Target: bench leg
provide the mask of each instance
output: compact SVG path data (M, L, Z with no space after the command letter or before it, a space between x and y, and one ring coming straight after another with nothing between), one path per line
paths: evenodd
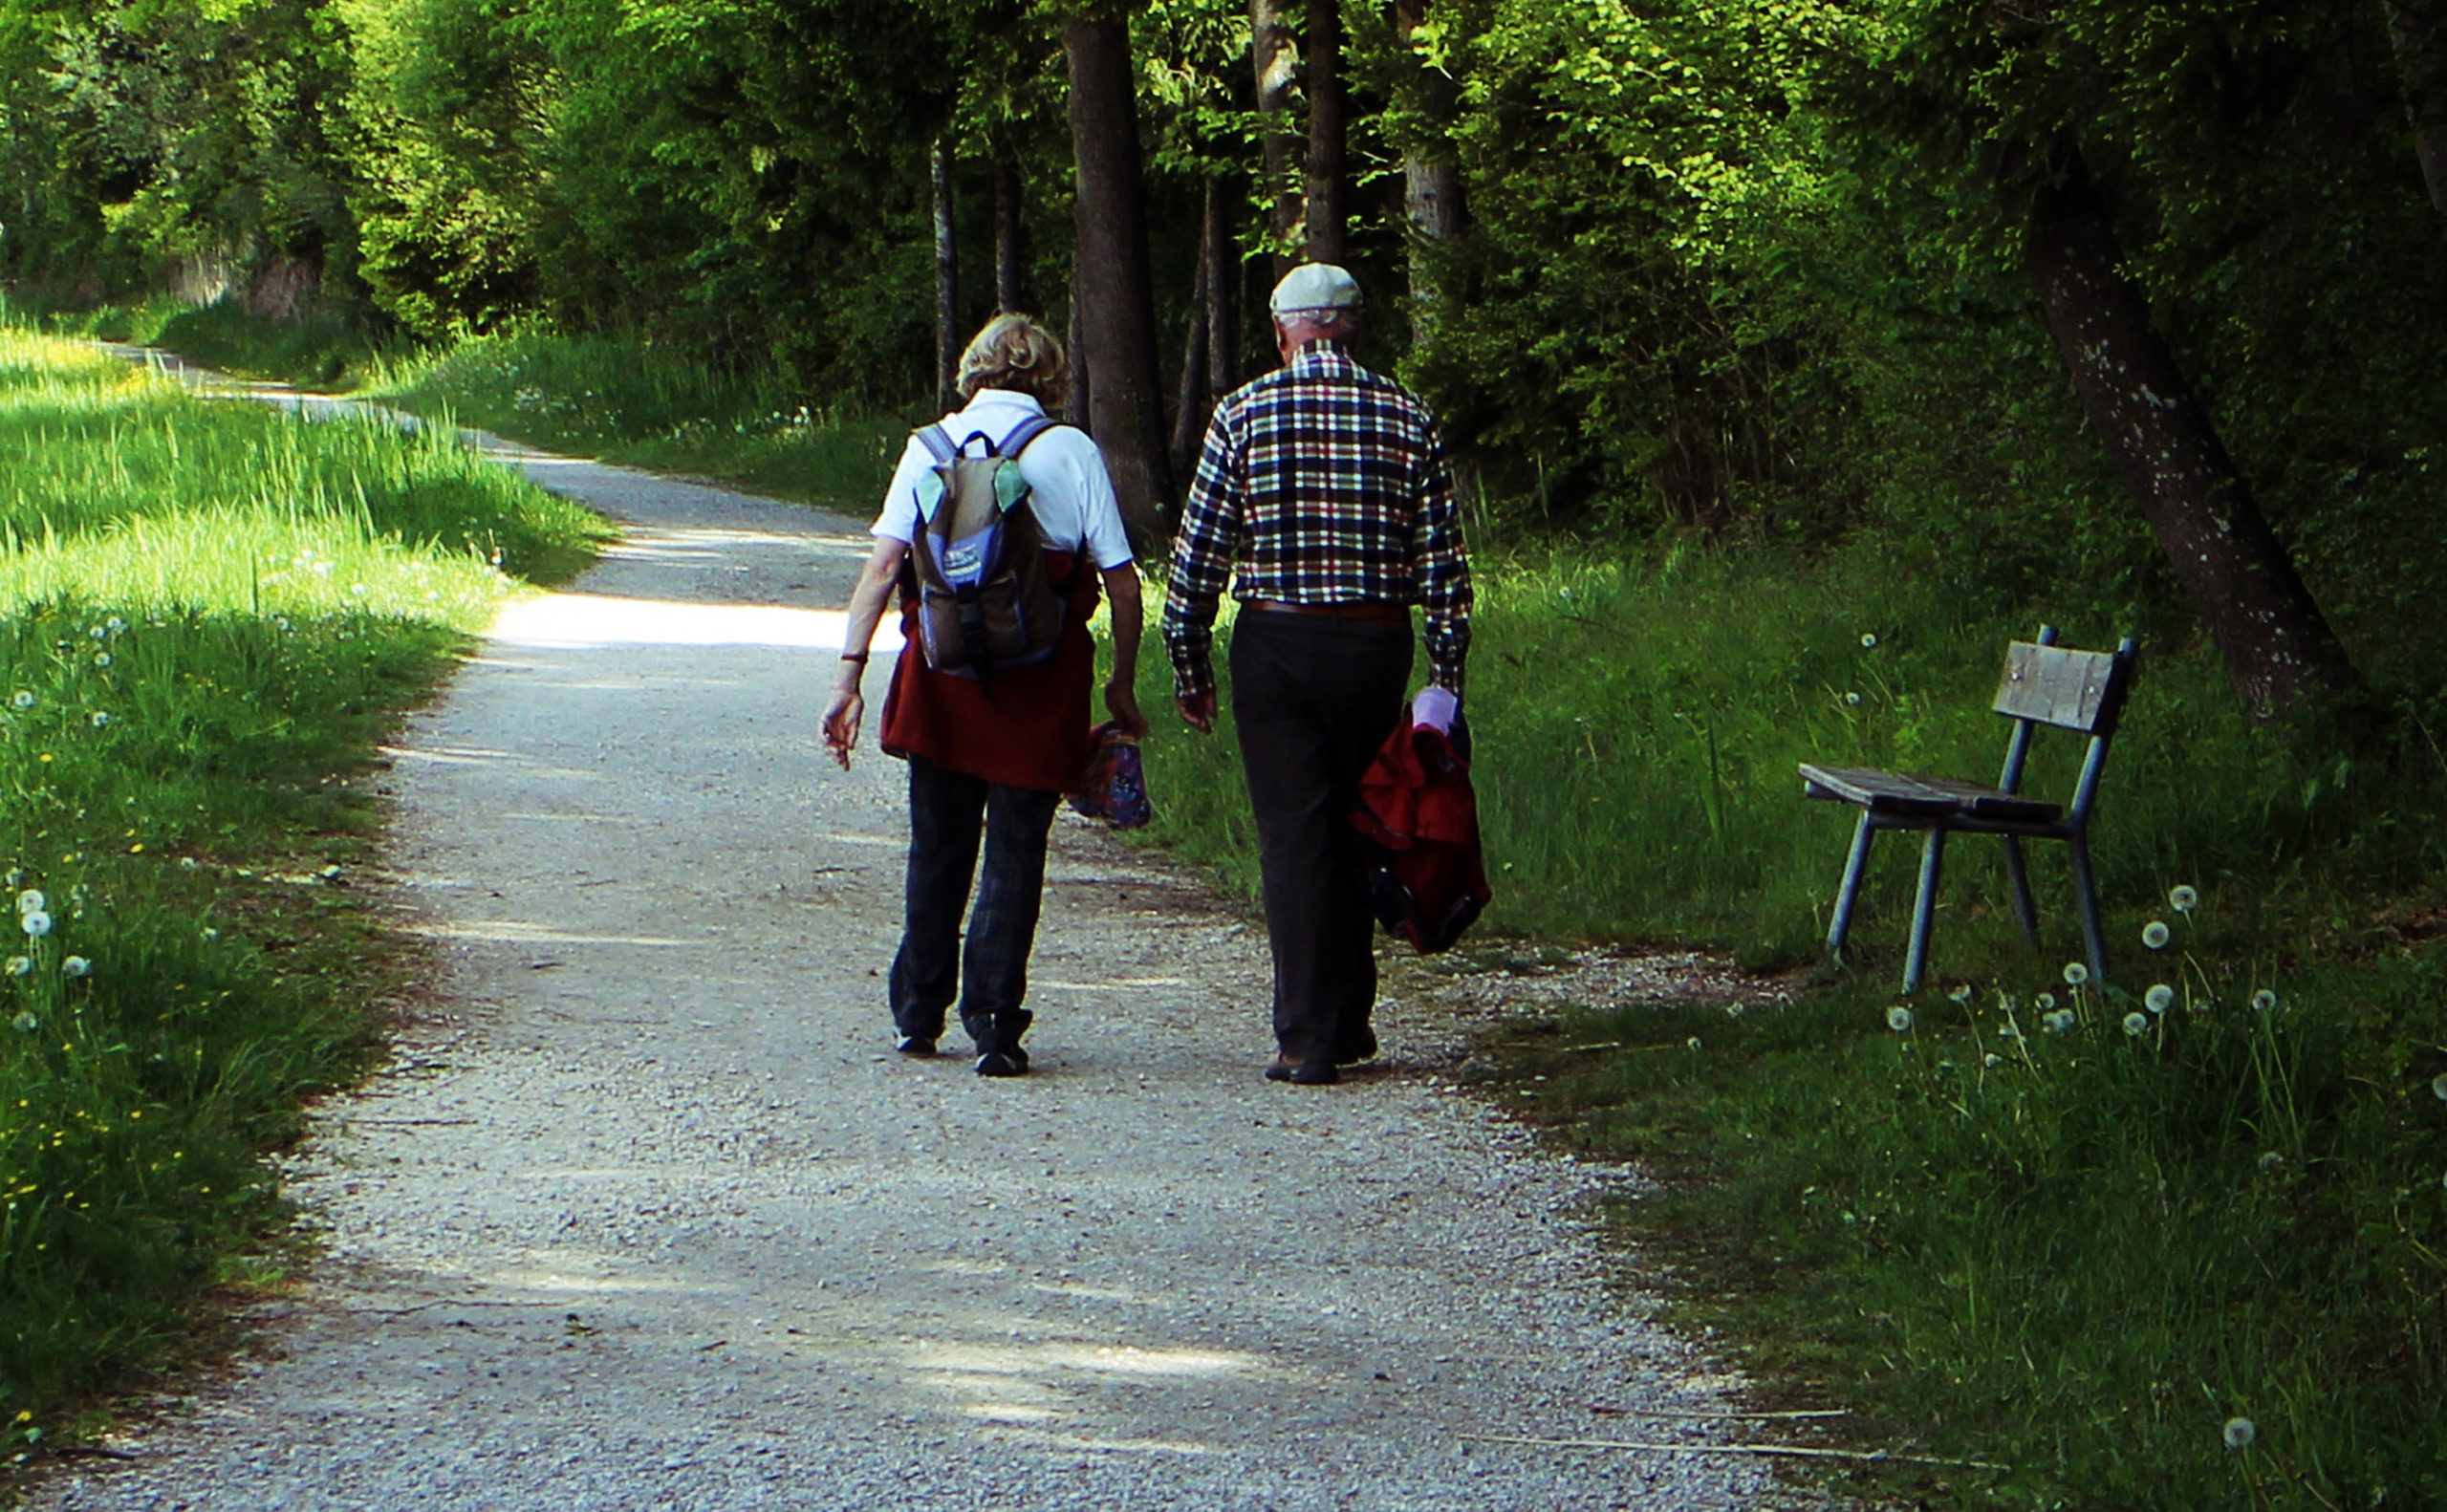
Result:
M1860 816L1851 844L1829 932L1827 946L1830 960L1840 961L1846 942L1873 834L1870 816L1866 810Z
M1933 826L1926 834L1902 991L1908 994L1917 990L1925 975L1936 896L1940 875L1945 831L1941 826Z
M2098 901L2085 835L2077 832L2068 837L2072 872L2093 988L2103 990L2107 983L2106 949Z
M2003 840L2006 875L2018 923L2026 948L2036 953L2040 945L2036 913L2024 854L2017 835L2005 835Z

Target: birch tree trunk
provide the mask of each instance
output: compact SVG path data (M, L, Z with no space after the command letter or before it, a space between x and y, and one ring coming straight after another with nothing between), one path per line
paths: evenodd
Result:
M1425 339L1433 326L1439 292L1420 249L1441 245L1461 233L1463 223L1462 185L1459 163L1446 132L1459 108L1459 83L1448 75L1412 58L1404 69L1411 114L1419 120L1418 137L1404 150L1405 213L1414 239L1409 263L1414 341ZM1407 51L1426 19L1429 0L1397 0L1397 32Z
M1298 261L1287 248L1299 246L1305 214L1305 200L1295 180L1294 158L1297 139L1291 123L1291 99L1298 68L1298 46L1288 20L1288 0L1250 0L1252 62L1263 161L1263 190L1269 209L1268 224L1277 247L1272 258L1274 278L1278 280Z
M936 346L939 407L946 413L957 407L956 373L964 344L959 330L957 253L950 141L947 136L937 140L931 156L936 311Z
M2416 153L2431 201L2442 215L2447 215L2447 0L2383 0L2393 48L2404 85Z
M1340 265L1346 261L1347 107L1342 73L1342 32L1340 0L1307 0L1307 89L1310 110L1305 245L1308 261Z
M2034 203L2025 253L2046 320L2087 411L2168 559L2221 652L2230 680L2255 722L2320 714L2359 683L2354 669L2223 446L2213 422L2151 322L2144 299L2124 277L2109 214L2076 148L2060 146Z
M1077 277L1074 303L1093 380L1090 430L1101 446L1124 517L1142 540L1157 536L1172 494L1158 362L1133 69L1126 25L1119 20L1094 20L1074 15L1064 23L1064 44L1070 76L1069 118L1076 167Z

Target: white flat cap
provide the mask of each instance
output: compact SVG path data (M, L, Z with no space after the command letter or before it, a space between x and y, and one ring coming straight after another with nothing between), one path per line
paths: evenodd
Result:
M1270 312L1279 315L1299 311L1336 310L1357 310L1364 304L1361 290L1351 274L1340 266L1311 262L1295 268L1277 284L1270 298Z

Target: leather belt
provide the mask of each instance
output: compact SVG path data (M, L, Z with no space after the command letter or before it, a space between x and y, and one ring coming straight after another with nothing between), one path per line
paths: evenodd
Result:
M1326 604L1307 604L1277 600L1250 599L1242 606L1248 610L1408 627L1410 617L1408 606L1385 601L1366 601Z

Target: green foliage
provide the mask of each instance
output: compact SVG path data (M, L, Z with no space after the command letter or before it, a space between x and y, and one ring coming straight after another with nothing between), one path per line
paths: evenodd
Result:
M7 1450L32 1450L54 1410L136 1367L187 1348L201 1293L229 1278L241 1253L274 1239L286 1216L262 1153L293 1135L301 1101L355 1076L378 1050L374 994L397 987L414 961L346 886L379 816L346 781L515 585L499 570L566 572L600 536L599 524L442 440L199 401L92 350L0 329L0 448L10 490L0 496L0 862L15 920L38 902L48 927L13 923L0 959L0 1418L11 1416Z
M2164 1012L2018 970L2005 984L1921 1004L1893 1031L1884 999L1854 991L1796 1003L1582 1013L1523 1032L1504 1056L1504 1095L1566 1148L1640 1162L1667 1182L1611 1209L1623 1236L1675 1267L1668 1295L1687 1319L1731 1327L1770 1377L1808 1376L1808 1405L1853 1408L1847 1438L2005 1464L2006 1471L1886 1472L1878 1488L1923 1505L2424 1505L2447 1494L2447 1441L2434 1407L2447 1372L2437 1342L2447 1303L2447 988L2436 949L2320 967L2278 983L2268 1010L2252 1006L2274 964L2221 922L2237 900L2208 890L2210 947L2151 964L2180 984ZM2224 1424L2241 1416L2257 1428L2248 1450L2226 1448Z

